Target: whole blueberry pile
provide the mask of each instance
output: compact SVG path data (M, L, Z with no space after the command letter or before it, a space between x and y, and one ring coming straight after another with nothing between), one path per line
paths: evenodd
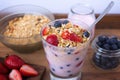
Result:
M96 65L101 68L103 69L107 69L105 70L110 69L116 68L119 64L119 58L117 57L110 57L99 55L97 52L95 55L94 53L93 60L95 64Z
M100 47L107 50L116 50L120 49L120 40L115 36L107 37L109 36L100 36L99 35L98 40L96 44Z
M119 57L113 56L114 57L106 56L102 55L103 53L98 51L93 55L93 62L99 67L103 69L111 69L116 68L119 64ZM107 55L112 54L108 51L112 50L110 51L114 51L120 49L120 40L115 36L109 36L111 37L105 36L99 36L98 39L97 43L96 41L97 46L98 46L103 49L107 50L109 50L105 52L107 53L104 53L106 55L109 54ZM111 53L113 54L115 54L115 53Z

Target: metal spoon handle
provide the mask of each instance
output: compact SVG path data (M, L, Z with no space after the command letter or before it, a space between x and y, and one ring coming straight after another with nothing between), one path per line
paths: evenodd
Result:
M113 7L114 3L112 0L103 12L101 15L100 13L100 15L91 26L90 28L93 29L96 24L108 13L111 9Z

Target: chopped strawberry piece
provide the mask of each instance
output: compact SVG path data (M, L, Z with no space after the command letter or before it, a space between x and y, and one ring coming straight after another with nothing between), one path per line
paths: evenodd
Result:
M58 43L58 39L56 35L52 34L50 35L48 35L46 39L47 42L55 46L57 46L59 42Z
M82 38L76 34L75 33L71 33L70 36L70 40L76 42L82 42Z
M8 77L6 75L0 74L0 80L8 80Z
M49 30L49 27L45 27L42 32L42 34L43 36L47 34L48 34Z
M79 54L81 52L79 51L78 51L73 54Z
M61 36L62 36L63 39L69 39L70 35L69 31L65 30L67 31L63 31Z
M9 80L22 80L22 77L20 73L17 69L13 69L10 73L9 76Z
M72 40L70 41L78 42L82 42L82 38L76 34L74 33L70 33L70 32L66 30L67 31L63 31L61 36L62 36L63 39Z
M84 61L80 61L76 66L77 67L79 67L82 63Z
M5 65L10 69L18 69L25 63L19 56L15 55L10 55L6 57L5 61Z
M5 74L9 73L9 69L1 62L0 63L0 74ZM1 79L0 78L0 80L1 80Z
M20 71L22 75L27 77L32 76L37 76L38 74L38 73L32 66L25 64L20 68Z

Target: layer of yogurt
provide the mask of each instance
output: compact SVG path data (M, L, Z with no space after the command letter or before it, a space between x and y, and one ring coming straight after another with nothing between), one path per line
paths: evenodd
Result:
M54 75L62 77L68 77L73 76L80 72L81 70L81 68L84 62L85 55L86 55L89 44L90 34L88 31L82 28L78 25L72 24L72 22L68 20L57 20L59 21L52 22L51 25L49 25L43 28L42 32L43 40L44 49L46 53L47 58L50 68L50 70Z

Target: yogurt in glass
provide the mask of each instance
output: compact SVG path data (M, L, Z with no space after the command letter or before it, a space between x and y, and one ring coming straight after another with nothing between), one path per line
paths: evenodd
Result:
M43 27L41 31L41 35L44 49L46 54L47 59L50 67L50 71L53 79L51 80L78 80L80 77L81 69L83 65L84 61L89 45L91 38L91 32L87 26L89 26L88 25L80 21L78 25L78 21L72 21L68 19L58 19L56 20L51 22Z

